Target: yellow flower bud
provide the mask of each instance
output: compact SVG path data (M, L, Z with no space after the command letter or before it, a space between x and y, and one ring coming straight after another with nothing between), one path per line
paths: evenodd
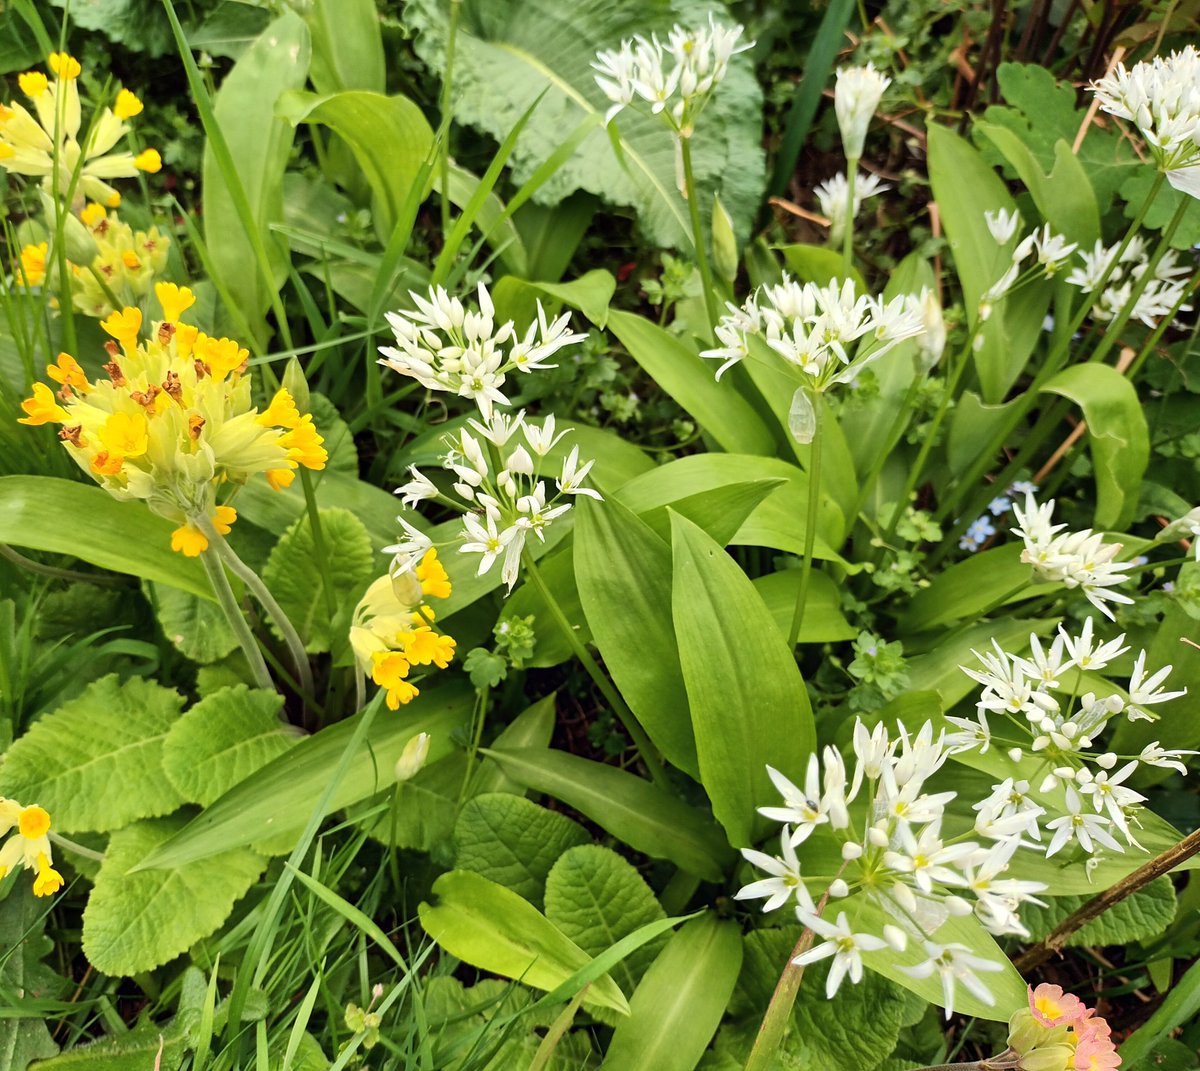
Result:
M156 173L162 168L162 160L158 151L152 148L148 148L139 153L134 159L134 166L142 171L150 173Z
M22 72L18 77L18 83L22 92L31 99L35 99L47 92L49 83L45 74L39 71Z
M78 78L81 73L81 63L66 52L54 52L48 58L48 64L52 72L61 80L72 80Z
M143 110L143 105L139 98L132 92L123 88L118 94L113 110L114 114L120 119L124 120L140 114Z

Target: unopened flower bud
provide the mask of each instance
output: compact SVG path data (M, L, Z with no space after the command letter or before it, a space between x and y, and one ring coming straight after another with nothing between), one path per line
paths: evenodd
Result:
M732 220L722 203L718 195L714 194L711 224L711 241L714 266L721 277L731 283L736 279L738 268L738 250Z
M310 411L311 398L308 384L299 360L293 355L286 364L282 379L282 385L290 393L299 413L304 414Z
M842 898L849 895L849 889L848 884L842 879L838 878L830 883L828 890L830 896L834 898Z
M848 862L859 859L863 853L863 848L860 844L853 842L849 842L842 845L841 853L843 860Z
M417 774L425 764L428 754L430 742L430 734L423 732L409 739L396 763L395 770L395 777L398 782L407 781Z
M889 843L889 838L886 830L877 825L871 827L868 831L868 839L873 846L881 848L886 848Z
M908 943L908 936L903 930L896 926L891 924L885 924L882 931L883 937L891 948L902 953L906 948Z

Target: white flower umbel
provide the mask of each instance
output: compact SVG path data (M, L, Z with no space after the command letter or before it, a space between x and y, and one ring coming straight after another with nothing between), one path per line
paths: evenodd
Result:
M848 182L845 173L840 173L819 184L814 191L822 214L829 219L829 243L840 248L847 224L847 209L849 198ZM855 219L864 200L889 190L889 186L883 183L870 173L859 172L855 178L853 214Z
M1148 269L1147 242L1140 236L1134 236L1123 254L1116 260L1120 245L1105 247L1099 240L1090 252L1080 250L1077 255L1084 264L1067 275L1067 281L1089 295L1095 291L1105 273L1109 272L1105 288L1091 309L1091 316L1100 321L1109 321L1119 315ZM1189 305L1181 304L1187 291L1186 279L1190 269L1178 264L1178 254L1169 249L1157 262L1152 279L1147 282L1131 311L1132 317L1153 328L1165 316L1192 309Z
M1196 507L1168 525L1157 536L1157 541L1171 541L1187 539L1191 539L1191 548L1195 555L1196 560L1200 563L1200 507Z
M599 51L592 65L596 83L612 104L604 117L607 124L627 107L637 107L661 118L681 138L691 137L700 114L716 87L727 75L730 57L753 47L753 42L739 43L744 28L739 25L730 27L718 25L710 13L708 26L692 30L676 25L663 43L655 34L649 38L639 35L622 43L619 49Z
M841 68L837 69L834 96L835 110L842 141L844 153L848 160L855 162L861 159L867 131L884 92L890 84L890 79L874 68L872 63L859 67Z
M1015 290L1036 279L1049 278L1060 272L1078 246L1052 231L1047 224L1024 237L1008 255L1004 255L1004 248L1017 233L1021 220L1017 211L1000 210L994 213L989 211L984 213L985 221L991 235L997 244L997 257L994 263L995 281L979 298L978 317L981 322L990 318L995 304Z
M1125 784L1141 763L1185 771L1181 758L1193 752L1162 750L1156 742L1136 754L1119 754L1106 748L1100 738L1114 720L1154 720L1153 706L1183 697L1187 690L1166 690L1162 687L1172 667L1147 672L1145 651L1138 654L1122 693L1114 683L1112 694L1079 693L1079 671L1091 674L1090 685L1112 660L1127 651L1123 635L1105 643L1096 640L1090 616L1078 634L1067 633L1063 627L1047 650L1034 635L1030 637L1031 657L1007 652L994 642L994 652L974 652L982 669L960 668L984 687L975 700L977 725L967 718L951 718L959 730L946 737L946 748L953 753L984 750L979 742L986 730L988 746L1011 757L1014 774L995 786L991 796L977 804L976 833L997 840L1013 837L1038 841L1051 834L1045 850L1049 856L1076 842L1087 854L1102 849L1124 851L1113 846L1117 832L1131 845L1138 845L1131 828L1136 826L1145 797ZM1030 780L1041 793L1065 793L1066 814L1057 795L1043 806L1031 797ZM1028 754L1040 760L1034 773L1021 763Z
M1200 141L1196 138L1200 125L1200 51L1190 45L1165 57L1137 63L1130 69L1119 63L1113 73L1091 85L1096 98L1104 111L1134 123L1141 131L1156 165L1173 187L1193 197L1200 197Z
M408 506L435 497L464 512L460 552L479 556L478 575L484 575L500 561L502 577L510 592L518 577L521 555L528 535L544 541L546 528L571 509L570 497L581 494L600 499L600 493L583 485L593 461L580 462L578 448L574 446L559 467L552 495L547 484L551 474L542 475L547 454L567 432L556 432L553 415L546 418L540 427L526 421L522 410L514 415L497 412L484 422L473 420L446 443L448 449L441 466L451 475L453 496L442 493L434 482L414 466L409 469L412 479L398 490ZM419 551L417 538L426 539L401 518L401 522L415 537L388 550L409 556Z
M409 291L416 308L388 313L386 318L394 333L396 346L380 347L381 364L401 374L411 376L429 390L446 391L474 401L484 418L490 418L495 405L509 405L509 399L503 390L508 374L553 367L547 360L564 347L582 342L586 335L569 332L569 312L549 321L539 301L537 321L519 336L512 320L496 325L494 305L484 284L479 283L477 308L471 308L439 286L430 290L426 298Z
M1063 583L1067 588L1080 588L1091 603L1110 620L1115 618L1107 603L1133 604L1133 599L1111 589L1129 579L1125 574L1134 567L1134 563L1115 561L1123 545L1104 542L1102 535L1089 529L1073 533L1063 533L1064 525L1051 525L1054 500L1039 505L1031 494L1027 494L1024 507L1014 504L1013 511L1019 524L1012 531L1024 540L1025 547L1020 560L1033 566L1035 574L1042 581Z
M928 959L918 965L901 969L910 976L917 979L929 978L936 974L940 978L943 990L943 1002L946 1018L950 1018L953 1012L955 986L960 984L976 997L989 1006L994 1005L995 999L989 988L978 976L977 972L993 972L1003 970L1003 964L975 955L964 945L957 943L940 945L928 940L922 944Z
M859 721L853 732L853 769L832 746L811 758L800 786L769 767L767 771L782 797L782 806L759 808L764 816L784 823L781 857L745 849L746 860L766 874L737 893L739 899L767 899L767 910L795 903L798 919L826 941L795 961L801 964L832 956L828 995L847 977L858 982L864 964L862 954L932 941L948 918L974 911L986 928L998 934L1023 932L1015 913L1021 904L1032 900L1045 886L1005 877L1014 853L1025 843L1028 821L1010 822L1012 831L984 847L967 833L952 836L944 832L945 809L956 797L955 791L932 791L928 781L943 767L949 753L945 740L928 722L914 735L902 726L894 737L882 723L870 731ZM836 876L806 877L803 873L803 844L812 834L838 842L843 865ZM818 917L811 903L818 893L846 899L835 923ZM994 799L978 805L994 812L993 826L1006 822L1017 806ZM951 971L949 978L979 992Z

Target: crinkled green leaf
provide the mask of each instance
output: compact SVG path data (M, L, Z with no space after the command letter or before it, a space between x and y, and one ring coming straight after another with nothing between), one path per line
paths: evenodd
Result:
M1170 879L1164 876L1137 891L1073 933L1067 940L1068 947L1122 945L1154 937L1162 933L1173 920L1177 909L1176 895ZM1022 916L1034 940L1042 940L1056 927L1089 900L1089 896L1062 896L1048 899L1045 909L1029 903L1022 908Z
M335 592L338 612L334 620L330 619L320 566L308 516L303 516L284 533L271 553L263 573L264 580L299 633L310 653L326 652L345 640L354 607L375 574L375 563L370 538L362 522L349 510L333 508L319 510L321 530L329 576Z
M511 161L517 183L524 182L586 116L606 113L610 103L594 83L591 65L598 49L616 48L631 35L666 31L676 22L695 27L705 23L711 10L726 24L730 20L723 10L700 0L660 0L650 6L640 0L584 0L566 7L552 0L490 0L486 3L462 5L456 38L452 100L455 118L502 139L540 95L545 93L517 142ZM555 204L577 189L586 189L616 204L635 206L642 229L657 245L689 246L687 206L676 187L676 165L672 135L662 122L627 110L616 118L625 167L616 156L606 131L597 128L534 197L542 203ZM761 94L747 56L733 59L727 76L704 111L693 146L699 205L710 206L716 192L733 218L740 242L746 240L765 180L761 138ZM437 0L413 0L405 8L405 22L416 31L415 46L419 54L439 75L446 56L447 6Z
M136 820L170 813L184 802L163 774L163 745L167 734L177 721L184 699L175 691L137 677L122 683L115 673L90 684L79 696L39 720L10 748L0 769L0 794L47 808L55 829L64 833L116 830Z
M283 701L278 693L236 685L213 693L194 705L174 725L163 744L163 766L169 780L185 800L206 807L239 782L298 742L298 733L286 729L277 716Z
M1143 221L1143 225L1147 230L1163 231L1184 201L1189 202L1170 244L1174 249L1189 249L1200 241L1200 202L1164 183L1160 188ZM1127 202L1125 212L1127 218L1133 219L1148 196L1156 176L1154 168L1143 165L1133 169L1124 180L1120 188L1120 194Z
M203 599L193 594L162 583L147 582L145 587L165 638L184 656L197 663L204 665L219 661L238 648L238 640L219 605L211 599Z
M83 916L82 946L90 964L103 973L120 976L151 970L175 958L198 941L216 931L229 916L235 903L247 892L266 867L266 859L247 849L236 848L204 861L182 866L129 873L132 868L187 823L183 815L136 823L113 834Z
M611 849L595 844L584 844L566 850L554 864L545 882L545 914L564 934L591 956L597 955L645 924L666 917L661 906L646 882L632 865ZM613 975L625 991L632 993L644 969L657 953L659 944L651 941L614 967Z
M579 824L563 815L548 810L520 796L503 793L489 793L474 798L464 805L454 830L457 869L474 871L514 891L537 906L541 905L546 878L558 857L568 848L588 842L591 838Z

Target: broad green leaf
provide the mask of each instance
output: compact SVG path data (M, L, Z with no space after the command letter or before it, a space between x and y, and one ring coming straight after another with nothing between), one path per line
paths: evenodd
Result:
M987 448L993 439L1008 422L1014 408L1020 404L1019 398L998 404L985 404L976 392L966 389L958 398L949 422L946 447L946 461L951 473L956 476L963 474L979 459L981 452Z
M277 104L277 114L294 126L302 122L322 124L337 134L349 145L375 197L376 210L381 214L382 234L389 234L400 215L421 167L433 144L433 131L419 107L403 95L386 96L379 92L355 89L323 95L297 90L287 93Z
M660 859L667 859L688 872L712 881L719 881L732 857L721 830L704 814L647 781L618 768L559 751L540 748L492 748L482 752L495 761L507 775L525 786L559 799L638 852Z
M1035 586L1031 566L1020 561L1022 544L1012 542L980 552L953 565L935 577L927 587L917 592L910 600L906 611L902 614L899 627L901 635L922 632L975 616L1007 594L1010 600L1043 594L1054 589L1046 583Z
M454 829L456 849L455 869L472 871L508 888L540 908L547 876L558 857L569 848L586 843L591 838L580 825L564 815L553 812L521 796L504 793L489 793L472 798L463 806Z
M501 731L492 744L493 748L505 749L512 748L549 748L556 722L556 694L552 693L530 706ZM478 767L471 786L475 793L496 792L522 793L526 791L523 784L507 776L494 761L485 758Z
M800 643L826 643L855 638L860 631L850 624L842 612L838 588L830 577L817 569L811 572L805 612L799 636ZM772 616L781 634L786 635L791 623L799 588L801 570L792 568L753 579L754 586Z
M0 543L70 556L108 570L170 585L210 600L213 596L200 562L171 551L170 534L175 525L151 513L141 502L119 502L97 486L53 477L17 475L0 477Z
M169 781L187 802L208 806L239 782L298 742L297 732L281 723L278 716L283 703L283 697L273 692L236 685L212 693L193 706L173 724L163 743L162 764Z
M309 653L326 652L346 644L351 616L355 606L376 572L369 532L349 510L324 508L319 511L321 531L330 579L337 597L337 617L331 620L309 517L305 515L285 531L272 551L263 573L263 579L300 635Z
M906 1001L905 991L874 972L867 972L860 984L843 983L832 1001L824 995L829 963L818 962L807 966L782 1049L787 1053L787 1066L807 1071L869 1071L894 1049L900 1034ZM794 924L778 928L759 929L744 936L745 953L734 1006L738 1017L756 1025L766 1010L782 970L799 939L802 929Z
M553 990L579 970L587 966L591 958L552 924L543 914L516 893L470 871L451 871L440 876L431 888L431 902L422 902L418 909L421 925L433 940L452 955L480 969L512 979L538 989ZM584 1003L628 1013L629 1007L624 995L610 976L603 976L595 981L584 996Z
M357 727L361 713L310 735L230 789L174 836L139 863L139 868L177 867L218 854L231 848L258 843L268 837L293 835L297 841L317 799L321 797L332 769L338 762ZM420 697L397 713L387 712L375 719L331 799L330 810L345 808L395 785L394 767L408 741L421 732L430 733L429 764L456 750L450 735L470 719L475 694L455 681L423 689Z
M1024 140L1011 130L977 118L972 129L990 140L1013 167L1033 198L1043 217L1054 230L1088 251L1100 236L1099 210L1087 174L1078 158L1071 152L1071 143L1061 139L1054 146L1053 167L1047 172Z
M90 963L100 972L118 977L151 970L171 960L218 929L229 916L235 903L247 892L266 868L266 860L248 849L232 847L205 863L194 862L173 868L133 872L133 868L183 827L187 819L178 815L135 823L112 835L83 916L82 948Z
M527 281L508 276L500 280L500 284L491 293L500 317L531 321L536 314L536 300L548 298L579 310L591 322L603 329L607 323L610 302L615 291L616 279L605 269L594 269L567 283ZM507 307L508 303L520 303L522 316ZM506 298L506 303L502 305L501 295Z
M312 60L311 79L320 92L355 89L382 92L385 87L385 62L379 15L373 0L315 0L304 13L312 38Z
M752 844L756 810L776 795L766 772L768 763L791 778L800 777L806 757L815 749L815 728L806 688L793 658L770 613L747 576L720 547L690 521L672 515L673 588L672 611L682 670L690 707L701 776L716 815L736 848Z
M1175 918L1177 903L1174 888L1169 877L1163 876L1138 890L1074 932L1067 940L1067 947L1126 945L1155 937L1164 932ZM1057 926L1087 902L1089 896L1063 896L1049 899L1047 908L1040 908L1033 904L1023 905L1021 915L1034 941L1044 940Z
M1090 363L1065 368L1045 384L1044 391L1066 397L1080 406L1086 421L1096 484L1095 528L1123 530L1134 518L1141 481L1149 461L1150 447L1147 423L1137 392L1131 382L1110 365Z
M65 981L41 961L53 951L53 943L44 931L47 915L44 903L22 888L10 888L0 904L0 949L4 950L0 963L0 991L6 995L6 1015L0 1018L0 1068L4 1071L23 1071L31 1061L53 1057L59 1051L46 1025L47 1017L37 1004L62 998Z
M1058 619L1026 619L1004 617L991 621L986 621L952 633L943 639L931 650L909 659L909 692L933 691L939 694L944 708L948 709L979 686L959 668L964 665L974 665L972 650L989 648L993 639L1006 651L1016 651L1026 644L1031 633L1043 636L1052 631Z
M647 374L709 433L723 450L738 453L774 455L775 438L748 402L727 384L715 381L715 362L703 360L696 349L640 315L620 310L610 310L607 326Z
M493 0L461 7L456 39L451 101L456 120L502 140L535 101L540 102L516 144L511 160L516 183L524 183L585 117L602 117L611 104L594 82L591 65L598 50L617 47L634 34L665 33L675 23L702 25L711 7L695 0L673 0L648 7L639 0L584 0L571 8L569 20L552 0ZM613 123L620 140L620 156L615 152L607 130L597 127L535 197L539 203L552 204L583 188L614 204L635 206L641 228L656 245L690 247L687 206L677 190L674 145L659 120L626 109ZM745 241L759 204L764 177L761 144L761 95L747 57L735 57L723 82L704 112L703 137L696 138L693 150L699 204L709 206L717 192L734 219L739 240ZM417 32L414 41L418 54L440 77L446 57L448 22L445 5L435 0L412 0L405 9L405 23Z
M184 656L200 664L208 664L222 659L238 648L238 640L219 605L210 598L203 598L167 584L148 582L143 587L154 609L164 636Z
M1163 1002L1143 1025L1136 1030L1119 1046L1123 1065L1133 1071L1155 1066L1149 1059L1156 1046L1170 1035L1175 1029L1191 1020L1200 1010L1200 961L1192 964L1184 975L1168 992Z
M582 502L575 522L574 559L579 596L595 641L616 684L635 716L668 761L696 778L699 772L679 658L671 622L670 597L670 549L648 526L615 499L601 504Z
M283 220L282 183L294 138L294 127L274 116L274 102L286 91L300 88L306 79L310 57L309 33L303 19L289 11L273 21L226 75L213 101L214 115L233 159L237 180L245 193L260 240L268 253L273 279L263 279L251 238L245 231L226 177L210 145L205 148L202 172L204 237L211 263L225 288L234 295L255 332L265 337L262 316L271 301L273 289L285 278L288 259L286 248L270 226Z
M163 775L164 739L178 719L183 700L179 693L138 677L122 683L114 673L91 684L78 696L36 722L9 749L0 768L0 794L47 808L57 831L72 833L118 829L137 819L165 815L185 802Z
M1162 183L1143 219L1143 229L1153 231L1164 231L1170 221L1182 207L1182 220L1171 237L1170 246L1175 249L1185 250L1200 242L1200 209L1195 198L1176 189L1168 183ZM1125 202L1125 218L1133 220L1150 194L1156 175L1154 169L1139 163L1129 173L1120 186L1120 196Z
M776 247L782 256L789 272L802 281L824 286L835 280L846 278L841 251L824 246L798 243ZM860 273L852 267L850 277L860 294L866 292L866 285Z
M663 910L646 882L632 865L611 849L595 844L585 844L569 849L558 858L545 881L545 913L548 919L589 955L596 956L645 925L666 918ZM611 971L624 992L632 993L645 968L654 955L656 944L648 944L625 959Z
M742 948L740 932L733 920L719 920L710 912L686 924L675 934L648 970L630 1000L630 1016L618 1023L605 1057L604 1071L694 1071L721 1022L741 966Z

